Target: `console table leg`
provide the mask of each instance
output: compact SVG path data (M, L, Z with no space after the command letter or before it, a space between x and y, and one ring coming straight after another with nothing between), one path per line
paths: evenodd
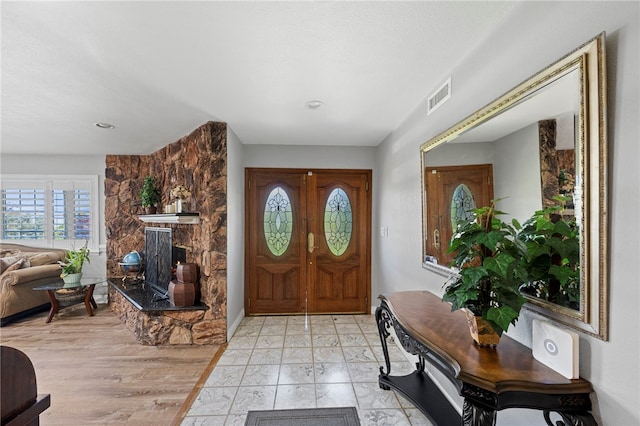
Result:
M465 398L463 406L463 413L462 418L464 426L493 426L496 422L496 411L491 409L485 408L474 404Z
M425 371L426 363L426 362L423 356L422 355L418 355L418 361L416 364L416 370L421 371L421 372Z
M557 414L563 419L553 424L550 418L550 411L546 409L543 413L547 425L552 426L598 426L595 420L591 414L587 412L575 413L557 412Z
M390 317L388 312L381 306L376 309L375 313L375 317L377 324L382 347L385 360L386 372L384 371L384 367L380 366L380 374L389 375L391 366L390 365L390 361L386 338L391 335L387 329L390 327ZM385 390L389 390L389 388L386 389L380 385L381 388Z

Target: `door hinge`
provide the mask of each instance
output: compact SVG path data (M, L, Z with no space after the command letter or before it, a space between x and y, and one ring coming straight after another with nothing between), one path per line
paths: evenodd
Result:
M365 190L368 191L369 189L369 184L368 179L365 183Z
M248 183L248 189L251 189L251 180L249 180Z
M368 297L365 297L365 312L368 312L369 311L368 304L369 306Z
M248 298L248 306L250 309L251 305L251 298Z

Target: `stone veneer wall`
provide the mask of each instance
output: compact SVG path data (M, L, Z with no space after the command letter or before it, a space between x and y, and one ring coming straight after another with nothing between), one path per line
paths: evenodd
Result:
M138 341L144 344L218 344L226 342L226 269L227 209L226 205L227 169L227 128L225 123L208 122L183 138L148 156L126 155L107 155L106 160L105 185L105 213L107 240L107 274L111 277L122 277L122 272L118 264L124 255L133 250L144 251L144 226L168 227L172 229L173 244L186 247L187 262L197 264L199 268L201 300L210 308L205 311L166 311L157 314L139 311L115 290L110 288L109 292L111 308L135 334ZM145 224L136 217L142 213L138 193L145 176L150 174L155 177L161 189L161 205L170 203L170 189L182 183L192 192L191 199L184 204L183 211L199 212L201 223L197 225L175 224Z

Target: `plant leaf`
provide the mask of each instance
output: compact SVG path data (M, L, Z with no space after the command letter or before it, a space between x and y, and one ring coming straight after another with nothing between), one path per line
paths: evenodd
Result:
M503 330L501 331L506 331L511 323L515 323L515 322L518 317L519 313L509 306L502 306L498 308L493 307L489 308L487 312L486 319L493 322L499 326Z
M505 253L500 253L498 256L486 258L483 264L485 268L493 272L497 275L503 279L507 279L509 275L509 270L511 266L514 262L514 258L510 255Z

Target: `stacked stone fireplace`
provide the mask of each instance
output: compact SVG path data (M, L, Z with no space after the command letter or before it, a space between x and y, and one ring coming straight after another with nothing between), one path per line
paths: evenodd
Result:
M226 211L226 158L227 152L226 139L227 129L225 123L208 122L190 134L150 155L109 155L106 159L105 186L105 210L107 241L107 273L114 280L119 280L123 273L118 263L124 255L133 250L144 251L145 226L149 226L137 217L143 213L139 200L138 193L145 176L154 176L159 184L161 192L161 206L171 203L170 190L178 185L185 185L193 194L184 204L184 210L199 213L200 224L150 224L170 228L173 244L184 248L185 262L198 264L199 274L200 300L195 301L207 309L185 310L161 310L145 311L139 309L111 286L109 292L111 308L134 334L139 343L154 345L167 344L218 344L226 342L226 251Z

